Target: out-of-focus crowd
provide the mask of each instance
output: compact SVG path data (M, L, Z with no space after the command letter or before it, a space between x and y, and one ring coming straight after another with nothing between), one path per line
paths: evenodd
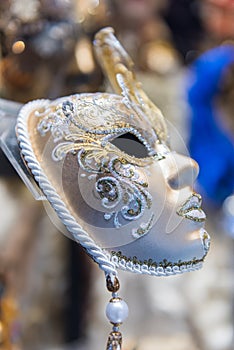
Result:
M230 350L234 348L234 278L233 241L234 233L234 0L9 0L0 1L0 97L22 103L38 98L54 98L75 93L111 90L96 62L92 47L92 41L95 33L104 26L112 26L118 38L134 60L137 77L152 100L163 111L172 134L171 147L183 153L189 151L191 155L200 165L200 174L196 185L203 196L203 205L208 213L208 230L212 237L212 246L203 270L177 277L157 278L120 273L122 296L129 302L130 316L124 327L124 350L188 350ZM109 326L103 312L108 296L104 287L105 282L101 273L77 245L59 233L59 227L53 225L49 206L35 201L11 166L4 154L0 153L0 350L59 349L104 349Z

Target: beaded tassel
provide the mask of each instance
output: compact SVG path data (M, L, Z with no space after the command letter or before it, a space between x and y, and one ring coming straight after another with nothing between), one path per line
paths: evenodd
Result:
M108 291L112 292L112 297L107 305L106 310L106 315L109 320L113 326L112 330L110 333L108 338L106 350L121 350L122 346L122 335L120 331L119 332L119 327L122 323L128 316L128 307L125 301L121 299L118 295L118 291L120 286L119 281L115 276L112 278L108 275L106 280L107 286Z

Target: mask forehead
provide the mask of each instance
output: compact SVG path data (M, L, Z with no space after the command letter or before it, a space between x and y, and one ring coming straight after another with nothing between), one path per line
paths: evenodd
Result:
M87 133L96 138L108 141L119 135L127 133L132 133L141 141L145 144L149 151L154 149L157 139L157 135L146 117L139 109L137 105L131 104L126 104L121 96L97 93L95 94L86 94L76 95L61 99L59 103L53 104L43 110L39 114L42 118L38 125L38 130L43 134L49 125L53 133L61 134L61 130L68 134L78 134L82 137L87 138Z
M141 128L149 132L152 136L154 132L150 129L152 129L150 124L144 115L138 111L137 106L130 105L125 103L124 99L120 96L108 94L98 94L82 95L77 95L71 98L71 101L74 105L74 120L78 122L76 126L83 125L87 125L89 129L93 129L97 128L103 130L109 127L122 126L126 126L133 127L137 129Z

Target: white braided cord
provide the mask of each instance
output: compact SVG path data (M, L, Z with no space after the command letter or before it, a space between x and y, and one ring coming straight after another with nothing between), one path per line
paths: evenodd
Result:
M26 104L20 111L17 122L17 136L20 146L22 155L23 155L28 167L48 200L56 212L58 216L72 235L75 241L82 245L82 246L105 273L106 275L115 276L117 275L117 271L114 262L110 261L110 256L103 251L88 234L77 222L66 207L64 203L44 173L33 151L28 132L27 121L30 114L36 107L38 108L46 106L51 101L47 100L36 100Z

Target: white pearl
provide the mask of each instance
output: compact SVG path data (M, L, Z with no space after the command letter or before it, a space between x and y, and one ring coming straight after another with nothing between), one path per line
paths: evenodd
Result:
M120 298L112 298L108 304L107 303L106 311L106 315L109 321L114 324L119 324L123 322L128 316L129 311L128 306L125 301Z

